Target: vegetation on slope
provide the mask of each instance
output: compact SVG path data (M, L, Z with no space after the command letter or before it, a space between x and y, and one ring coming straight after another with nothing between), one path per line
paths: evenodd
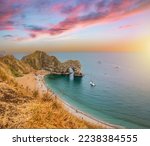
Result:
M59 103L56 99L51 97L49 94L45 94L41 96L36 92L38 91L32 91L27 88L26 89L22 86L17 83L15 79L15 76L19 76L32 71L32 68L24 63L15 59L15 58L11 56L7 56L5 57L1 57L0 60L0 128L98 128L98 127L94 125L80 119L72 115L66 110L64 109L63 105Z
M18 60L15 58L13 58L15 57L11 55L7 55L0 58L0 60L1 63L5 64L6 67L7 65L7 67L15 77L23 76L23 74L25 74L31 72L32 68L33 67L31 67L27 64L26 64L22 61Z
M22 61L27 64L28 64L34 68L35 69L41 70L42 69L47 70L52 73L61 74L68 74L70 73L69 70L71 67L74 71L74 75L77 76L81 76L83 75L81 71L81 65L79 61L77 60L69 60L63 63L62 63L54 56L50 56L44 52L40 51L37 51L33 53L22 58Z
M48 94L41 97L40 96L34 97L33 98L33 93L30 92L29 91L27 95L27 91L19 86L20 85L8 85L5 83L0 83L0 128L96 128L96 126L82 120L81 120L67 112L63 107L56 99L51 98L50 99Z
M0 61L0 81L2 82L3 81L7 81L5 80L9 81L13 79L12 73L8 66Z
M28 64L33 67L33 68L37 70L46 69L52 72L56 71L56 69L58 69L61 63L60 62L55 56L50 56L45 53L46 52L39 51L35 51L35 52L29 55L23 57L22 60L24 62L27 64Z

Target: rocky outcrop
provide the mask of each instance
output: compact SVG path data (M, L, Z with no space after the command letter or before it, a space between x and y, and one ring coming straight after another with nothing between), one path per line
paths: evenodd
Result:
M35 69L41 70L42 69L47 70L52 74L70 74L69 70L71 67L74 72L74 75L77 76L82 76L81 67L81 65L79 61L77 60L69 60L63 63L62 63L54 56L50 56L45 53L46 52L39 51L38 51L34 52L34 53L24 57L22 59L23 62L30 65L31 66Z
M69 60L63 63L62 63L54 56L50 56L48 55L44 52L40 51L36 51L36 52L22 58L22 60L17 60L14 56L10 55L8 55L0 57L0 81L5 79L8 78L6 75L10 75L12 74L16 77L23 76L23 74L25 74L29 73L35 69L36 70L46 70L50 72L48 73L55 74L62 74L66 75L70 74L70 67L74 72L74 76L82 76L81 67L81 65L79 61L77 60Z
M38 70L45 69L51 71L49 72L54 72L57 67L58 69L58 67L60 63L57 58L53 56L48 56L45 52L39 51L38 51L34 52L35 53L29 55L22 58L22 61L28 64L34 68L34 69Z
M69 60L61 64L62 70L64 70L65 73L65 70L68 74L69 72L69 68L71 68L74 72L74 76L82 76L81 67L81 65L79 61L77 60Z

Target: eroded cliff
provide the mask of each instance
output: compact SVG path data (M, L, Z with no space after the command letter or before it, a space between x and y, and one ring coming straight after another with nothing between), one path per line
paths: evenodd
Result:
M27 64L28 64L34 68L35 69L42 70L40 69L48 70L50 73L55 74L70 74L69 68L70 70L70 68L74 71L74 75L77 76L82 76L81 67L81 65L79 61L77 60L69 60L63 63L62 63L54 56L50 56L45 53L46 52L39 51L37 51L33 53L22 58L22 61Z

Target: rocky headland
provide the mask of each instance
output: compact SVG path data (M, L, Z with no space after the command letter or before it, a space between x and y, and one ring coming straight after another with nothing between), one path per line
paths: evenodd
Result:
M81 65L79 61L77 60L69 60L65 62L63 62L63 63L58 60L55 56L50 56L45 53L46 52L39 51L37 51L33 53L24 57L23 57L21 61L29 65L34 69L39 70L45 70L49 71L50 74L59 74L66 75L70 74L70 67L74 72L74 76L78 76L82 77L83 75L81 71Z

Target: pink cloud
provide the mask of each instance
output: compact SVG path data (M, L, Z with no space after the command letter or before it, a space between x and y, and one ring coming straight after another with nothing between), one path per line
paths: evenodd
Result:
M15 2L21 3L25 1L21 0L22 1L17 0L10 0L6 1L4 0L0 0L0 30L14 30L14 26L13 21L11 21L13 17L14 16L21 12L21 9L16 7L17 8L13 8L12 6L14 3ZM10 23L11 22L13 23Z
M58 3L56 4L51 7L50 6L50 10L52 13L56 13L60 11L65 5L64 3Z
M35 38L40 36L41 35L45 34L54 35L58 35L66 32L71 31L79 27L82 28L94 25L106 23L110 23L114 21L117 21L136 14L141 13L147 10L149 10L150 6L150 1L145 0L133 0L135 1L127 0L118 1L114 0L108 1L107 2L106 4L106 0L95 0L84 2L86 1L80 1L68 0L68 3L66 0L66 3L58 1L56 4L56 2L51 5L50 4L50 0L48 4L44 4L44 8L49 8L44 11L45 12L52 17L55 13L55 16L59 15L59 17L62 17L61 21L57 23L52 25L48 24L44 27L32 26L25 27L25 31L28 33L30 38ZM1 6L0 4L0 30L11 30L15 29L15 27L13 23L7 23L14 18L13 17L21 13L22 9L26 3L30 8L30 2L32 6L32 8L36 9L33 4L36 3L39 7L43 7L41 3L46 1L38 0L34 1L24 0L8 0L6 3L6 0L0 0L2 4ZM124 25L126 26L120 26L119 30L120 29L127 29L135 26L128 25ZM23 7L16 7L11 5L15 3L19 4L23 4ZM77 3L72 3L75 2Z
M74 29L79 26L82 27L86 27L92 25L104 23L108 23L114 21L120 20L126 17L138 14L139 13L149 9L150 7L150 3L144 3L141 2L137 8L135 6L137 3L135 1L125 0L127 1L123 1L119 4L114 3L114 1L111 1L113 2L109 4L109 10L108 10L107 6L105 11L98 10L95 12L88 12L90 13L82 16L78 16L78 15L83 9L82 4L81 7L76 7L78 8L74 9L73 13L75 17L70 17L70 15L64 20L60 22L53 27L51 28L47 31L46 32L51 34L52 35L57 35L63 33L72 29ZM123 27L126 28L133 27L129 25L128 25Z

